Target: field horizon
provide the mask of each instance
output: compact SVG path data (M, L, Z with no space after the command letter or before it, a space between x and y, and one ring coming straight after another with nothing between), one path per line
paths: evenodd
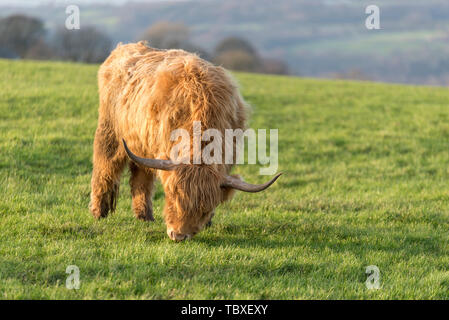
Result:
M158 182L153 202L156 221L152 223L136 220L132 211L128 170L123 174L116 213L96 222L88 210L92 164L92 146L98 113L97 65L57 62L15 61L0 59L0 262L0 299L447 299L449 287L449 147L449 92L446 88L235 73L244 98L253 107L250 128L279 128L279 172L285 173L268 191L256 194L237 193L232 201L217 208L212 227L201 232L190 241L175 243L167 237L162 215L164 192ZM233 171L252 183L266 182L267 176L258 175L259 165L238 165ZM66 289L66 267L76 265L80 270L80 289ZM366 287L367 266L378 266L380 273L380 288L372 291Z

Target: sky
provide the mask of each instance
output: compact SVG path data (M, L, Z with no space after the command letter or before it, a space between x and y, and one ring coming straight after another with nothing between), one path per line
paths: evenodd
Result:
M68 5L69 4L101 4L103 3L119 5L123 4L127 2L155 2L174 1L172 0L0 0L0 6L36 6L44 4L55 4L59 5L64 4Z

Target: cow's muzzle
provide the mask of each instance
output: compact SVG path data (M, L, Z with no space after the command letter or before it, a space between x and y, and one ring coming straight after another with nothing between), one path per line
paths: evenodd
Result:
M190 239L191 237L191 235L187 234L183 234L177 233L173 230L167 230L167 233L170 239L174 241L178 242Z

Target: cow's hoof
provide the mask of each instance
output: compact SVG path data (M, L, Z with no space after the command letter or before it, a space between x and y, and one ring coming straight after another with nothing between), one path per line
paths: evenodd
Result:
M136 210L135 215L138 220L145 221L155 221L152 208L145 208L147 209L137 211Z
M109 192L105 193L100 200L98 200L89 204L89 208L93 216L97 219L99 219L107 217L109 213L115 211L116 206L116 202L118 194L118 187L114 187L114 189Z

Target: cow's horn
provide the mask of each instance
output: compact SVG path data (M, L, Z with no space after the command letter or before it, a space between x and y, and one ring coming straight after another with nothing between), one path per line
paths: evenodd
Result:
M175 164L170 160L152 159L142 158L137 156L129 150L129 149L124 139L122 139L123 141L124 147L130 159L136 163L142 166L155 169L164 170L173 170L178 166Z
M264 190L271 186L279 177L283 173L279 173L269 181L263 184L257 185L250 184L243 181L237 178L231 176L227 176L225 180L222 184L221 187L228 187L233 188L237 190L248 192L259 192Z

